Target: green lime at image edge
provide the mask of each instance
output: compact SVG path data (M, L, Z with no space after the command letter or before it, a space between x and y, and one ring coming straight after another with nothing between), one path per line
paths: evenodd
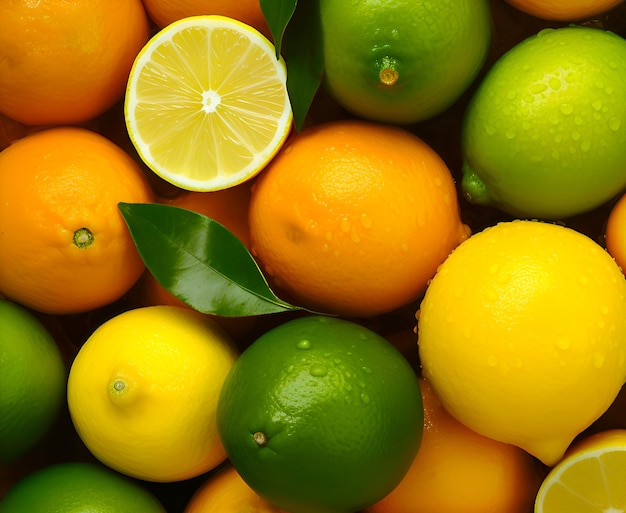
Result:
M46 435L57 417L65 399L66 370L61 353L52 336L33 313L21 306L6 299L0 299L0 412L0 464L11 463L22 456Z
M153 495L139 484L101 465L83 462L71 462L51 465L30 474L14 485L0 501L0 513L61 513L68 512L113 513L129 512L138 513L166 513L165 509Z
M402 1L390 3L383 0L320 0L321 29L324 65L324 87L336 101L349 111L364 118L378 121L405 124L418 122L437 115L452 105L467 89L481 70L487 56L491 41L491 17L489 0L450 0L446 2Z
M383 498L398 484L409 468L419 448L423 427L423 411L420 389L416 374L405 358L385 339L365 327L341 319L312 315L284 323L261 336L240 355L224 382L217 409L218 429L229 459L242 477L258 494L279 508L295 513L353 513Z
M545 29L521 42L506 53L491 67L471 100L465 115L462 132L463 170L462 188L465 198L475 204L494 207L517 217L552 219L566 218L589 211L609 201L626 187L626 152L626 40L614 33L588 27L571 26L557 29Z

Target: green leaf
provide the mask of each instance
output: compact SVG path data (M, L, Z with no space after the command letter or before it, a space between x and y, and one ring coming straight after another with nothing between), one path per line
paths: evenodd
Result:
M287 67L287 87L293 112L295 127L297 131L301 130L313 100L322 80L324 68L320 25L319 0L307 0L299 4L284 33L284 48L283 52Z
M274 295L253 257L235 235L219 223L205 216L177 207L158 204L140 204L119 203L118 206L127 224L136 246L148 269L163 287L196 310L222 316L249 316L303 309L283 301Z
M281 45L285 29L296 9L297 0L260 0L261 8L273 37L276 50L277 59L281 54Z

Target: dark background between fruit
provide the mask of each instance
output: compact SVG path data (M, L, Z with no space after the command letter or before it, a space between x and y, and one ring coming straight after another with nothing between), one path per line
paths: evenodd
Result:
M437 151L447 164L459 184L461 176L461 154L460 143L462 116L468 101L484 73L495 60L518 42L544 28L564 26L568 24L540 20L520 12L499 0L491 0L492 16L492 45L488 59L481 73L468 90L450 109L435 118L406 127L421 137ZM95 461L75 433L67 411L63 411L54 427L44 439L24 457L13 465L0 467L0 498L6 493L7 489L19 479L32 471L54 463L68 461ZM132 292L120 300L104 308L83 314L66 316L39 316L56 338L62 348L68 367L77 350L95 328L109 318L135 305ZM388 314L373 318L355 320L386 336L405 341L404 352L417 370L419 365L413 332L415 324L415 311L419 305L419 300ZM208 478L208 473L193 479L176 483L140 483L159 498L169 513L182 513L193 493ZM614 200L593 211L561 222L588 235L600 244L604 246L604 227ZM96 120L93 128L103 133L132 153L133 149L124 131L122 104L120 103ZM474 233L509 217L494 209L472 206L459 196L463 221L470 226ZM310 123L317 123L350 116L320 90L310 110ZM589 429L587 433L615 427L626 428L626 392L620 394L612 407ZM580 23L611 30L626 38L626 2L608 13ZM297 314L288 313L263 317L246 336L237 341L242 349L263 332ZM162 195L172 194L173 188L153 177L155 189Z

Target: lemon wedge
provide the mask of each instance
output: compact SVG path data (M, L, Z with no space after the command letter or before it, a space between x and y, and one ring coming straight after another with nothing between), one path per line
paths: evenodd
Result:
M617 513L626 511L626 487L624 487L624 475L626 475L626 429L614 429L590 435L574 445L557 465L549 473L544 480L538 492L535 504L535 513L585 512L590 513Z
M282 58L277 58L274 45L254 28L231 18L215 15L187 17L168 25L152 37L139 53L130 72L124 104L125 119L130 138L140 158L160 177L180 188L198 191L213 191L228 188L251 178L261 171L281 147L290 132L293 118L286 86L286 67Z

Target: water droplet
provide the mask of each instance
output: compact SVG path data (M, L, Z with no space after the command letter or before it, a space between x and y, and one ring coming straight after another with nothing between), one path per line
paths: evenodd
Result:
M315 364L311 366L309 371L312 376L317 377L323 377L327 375L327 368L324 366L319 364Z
M497 357L494 355L492 355L488 357L487 361L487 365L491 367L496 367L498 363Z
M602 368L605 360L605 356L604 353L596 352L593 355L593 366L599 369Z
M556 340L555 344L558 349L562 350L566 350L570 347L571 341L565 338L561 338Z
M580 140L581 136L580 132L576 131L573 131L571 134L572 139L576 141Z
M541 82L536 82L538 83L531 84L528 89L531 94L536 95L534 94L539 94L547 90L547 86L546 84Z
M366 215L368 214L363 213L360 218L361 224L364 228L368 229L372 227L373 223L371 219Z
M371 374L372 372L371 368L370 368L366 366L365 366L361 369L367 374Z
M120 392L124 390L126 387L126 383L125 381L121 379L117 379L113 384L113 388L116 392Z
M613 131L617 131L620 129L621 125L621 120L616 117L612 117L608 122L609 128Z
M302 339L304 340L301 340L296 343L296 347L299 349L307 349L311 348L311 344L310 340L306 339Z
M351 397L346 395L345 397L344 395L344 399L347 404L351 404L352 400L352 398Z
M591 147L591 142L588 140L586 140L581 143L581 147L580 145L582 151L585 152L589 151Z
M293 372L294 368L294 365L289 365L288 369L287 367L287 372L289 373Z
M361 392L360 397L363 403L367 404L370 402L370 398L366 393L362 393Z
M596 101L592 102L592 108L597 111L598 111L602 109L602 101L600 100L594 100Z
M573 110L573 108L571 104L562 104L560 107L561 114L568 115L572 114Z
M325 238L328 242L332 242L333 238L333 233L329 231L325 233Z
M561 87L562 83L560 79L556 77L553 77L549 79L549 85L551 89L555 90L559 90Z
M511 129L510 129L506 131L505 135L507 139L511 140L515 138L516 134L515 130Z
M349 219L345 218L341 221L340 225L340 229L345 233L347 233L350 231L351 227L351 223Z
M353 243L359 243L361 239L360 240L360 236L357 230L353 227L350 234L350 237Z

